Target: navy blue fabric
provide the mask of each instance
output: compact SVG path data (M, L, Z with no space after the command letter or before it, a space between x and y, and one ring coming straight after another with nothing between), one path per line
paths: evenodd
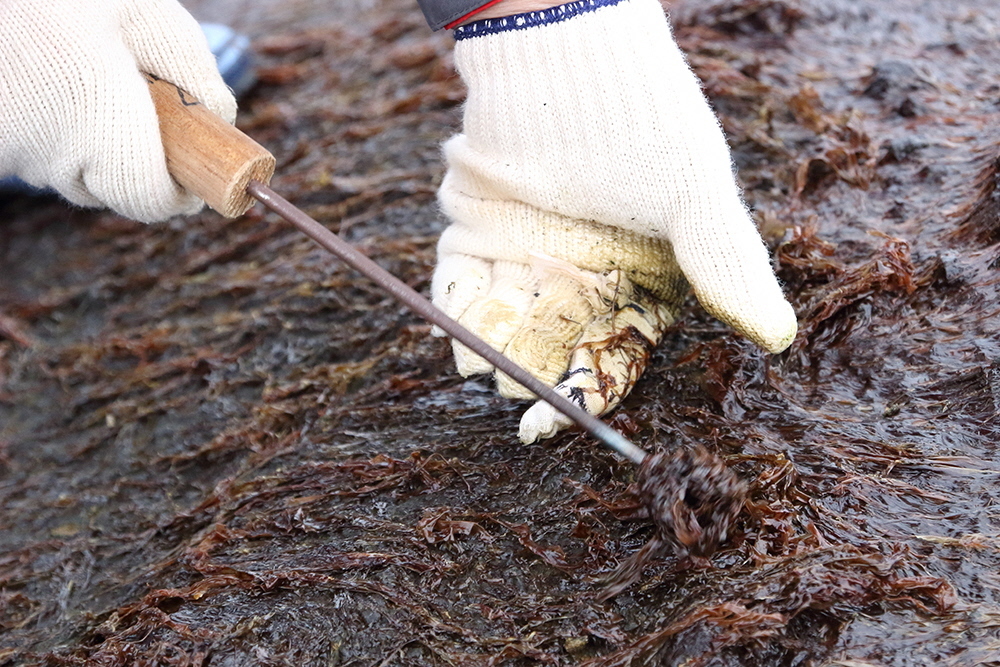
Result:
M454 34L456 40L465 39L515 30L520 30L558 22L604 7L616 5L625 0L578 0L552 8L519 14L506 17L479 20L456 28Z

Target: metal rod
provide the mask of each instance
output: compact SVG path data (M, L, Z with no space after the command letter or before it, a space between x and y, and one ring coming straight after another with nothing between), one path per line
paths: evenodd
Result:
M481 339L435 306L428 300L352 246L259 181L251 180L247 188L248 192L265 206L295 226L350 266L369 278L417 314L439 327L566 416L605 445L637 464L641 464L648 454L622 435L537 379L527 371L491 347Z

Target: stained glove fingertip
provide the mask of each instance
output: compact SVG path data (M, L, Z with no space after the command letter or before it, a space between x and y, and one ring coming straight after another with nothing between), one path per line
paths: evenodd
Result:
M494 370L493 365L464 345L457 341L453 341L452 347L457 370L461 376L467 377L489 373Z
M557 411L551 406L543 401L538 401L525 412L520 420L518 437L523 444L530 444L542 439L551 438L559 431L572 425L572 421Z
M798 329L797 320L791 305L785 302L782 314L775 316L773 320L768 323L770 326L760 334L759 340L755 341L764 349L773 354L781 353L789 347L796 337Z
M763 349L773 354L781 353L791 344L797 333L797 320L793 308L784 298L775 282L769 298L761 298L759 291L757 295L748 294L746 298L738 303L723 303L699 295L699 299L711 314L731 326L737 331Z

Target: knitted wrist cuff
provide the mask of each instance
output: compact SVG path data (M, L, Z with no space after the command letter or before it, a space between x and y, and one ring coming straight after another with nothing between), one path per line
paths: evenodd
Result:
M513 15L505 17L480 20L455 28L453 33L456 40L461 40L505 32L520 30L561 22L579 15L591 12L601 8L616 5L628 0L577 0L572 2L547 9Z

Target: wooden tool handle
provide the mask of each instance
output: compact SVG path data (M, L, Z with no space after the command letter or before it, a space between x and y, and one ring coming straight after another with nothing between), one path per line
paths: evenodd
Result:
M265 148L213 113L192 96L168 81L147 74L151 95L157 111L168 168L175 180L186 189L205 200L208 205L225 217L232 218L240 216L255 202L246 189L251 179L267 184L275 170L275 158Z

